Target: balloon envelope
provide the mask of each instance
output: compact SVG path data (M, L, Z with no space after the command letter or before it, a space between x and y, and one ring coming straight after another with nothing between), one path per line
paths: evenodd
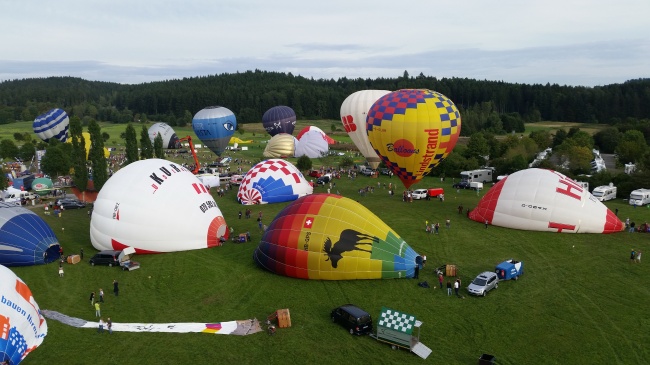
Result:
M573 180L558 172L550 170L533 168L519 171L508 176L493 186L480 201L477 207L471 211L469 217L473 220L498 226L524 230L543 231L569 233L611 233L620 231L624 228L623 224L614 213Z
M48 331L47 323L42 315L29 287L9 269L0 264L0 295L1 299L0 306L0 361L7 361L11 364L19 364L28 354L36 349L43 341Z
M56 108L38 116L33 123L33 129L37 136L46 142L53 138L60 140L62 142L66 142L68 136L69 118L67 114L63 109Z
M406 89L389 93L378 99L369 110L367 120L367 131L369 140L375 151L386 165L403 183L407 188L421 180L428 172L445 158L453 149L459 136L461 128L461 120L459 112L452 101L440 93L429 90L420 90Z
M296 143L294 156L297 157L306 156L310 158L319 158L328 154L329 146L325 134L320 131L314 130L310 130L302 134L301 138Z
M148 159L132 163L121 169L108 180L99 193L95 202L90 227L90 238L93 245L98 250L113 249L120 250L126 247L134 247L138 253L170 252L205 248L217 246L221 236L227 237L226 223L220 210L210 193L195 175L181 165L161 159Z
M297 143L296 138L289 134L281 133L272 137L267 144L263 153L263 156L269 158L280 158L293 157L295 152L295 147Z
M237 128L237 124L235 116L232 111L224 107L218 106L211 106L203 109L196 114L192 121L192 126L195 133L202 142L212 151L219 156L221 155L227 146L231 136Z
M168 149L175 149L180 148L180 142L178 137L174 131L172 127L165 123L159 122L152 125L148 130L149 137L152 144L155 143L155 139L157 135L161 136L163 144L163 148Z
M263 114L262 121L263 126L268 133L273 136L279 133L283 133L292 134L294 130L296 121L296 115L293 109L287 106L274 106L268 110Z
M417 254L402 238L369 210L353 200L336 195L324 194L313 194L301 198L291 203L281 211L269 225L254 253L254 259L258 265L276 274L305 279L335 280L398 278L414 277Z
M300 171L291 163L281 159L270 159L257 164L246 173L239 187L237 197L240 202L245 205L274 203L292 201L306 195L312 194L313 188L306 180Z
M332 138L330 137L324 132L319 128L315 126L307 126L301 130L297 136L298 140L302 139L303 135L308 132L313 131L317 131L322 134L324 139L326 140L328 144L334 144L337 142Z
M0 203L0 264L7 266L25 266L39 264L49 263L59 259L59 243L54 233L47 223L41 218L30 210L5 203Z
M340 110L341 120L345 130L348 134L355 145L366 159L371 168L375 169L379 166L380 158L370 143L366 128L366 121L369 109L379 98L391 92L384 90L362 90L351 94L343 102Z
M86 153L86 159L88 159L89 153L91 146L92 143L90 133L86 132L82 132L82 135L84 139L84 146ZM105 146L104 148L104 157L106 158L110 157L110 152ZM72 143L72 138L68 138L67 143Z
M51 179L42 177L44 178L36 178L32 183L32 190L37 194L41 196L47 195L52 189L53 187L53 183Z

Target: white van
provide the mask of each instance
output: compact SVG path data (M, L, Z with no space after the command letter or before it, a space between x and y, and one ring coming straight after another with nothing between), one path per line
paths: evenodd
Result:
M592 195L598 200L602 202L605 201L611 200L616 198L617 190L617 188L610 183L609 185L596 187L592 192Z
M638 206L642 206L646 204L650 204L650 189L639 189L632 191L630 195L629 202L630 205Z
M7 190L4 197L4 201L7 203L16 203L16 205L20 205L20 203L23 199L27 200L36 199L37 195L33 193L26 191L20 191L12 189L13 190Z

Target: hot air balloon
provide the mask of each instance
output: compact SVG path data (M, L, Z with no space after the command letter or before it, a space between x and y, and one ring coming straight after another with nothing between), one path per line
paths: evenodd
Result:
M54 233L47 223L35 213L27 209L6 203L0 203L0 264L7 266L25 266L48 263L52 262L60 258L59 250L60 248L59 243Z
M483 223L487 222L493 225L510 228L525 230L571 233L608 233L619 232L625 227L615 214L572 179L556 171L533 168L519 171L508 176L493 186L480 201L478 205L469 215L470 219Z
M178 137L174 131L172 127L165 123L159 122L152 125L148 130L149 137L152 143L153 144L157 135L161 135L163 144L163 148L168 149L175 149L180 148L180 142Z
M460 134L461 126L461 120L459 112L453 102L443 95L435 91L406 89L389 93L378 99L369 110L367 120L367 131L369 140L375 151L386 165L403 183L406 188L421 180L429 171L447 157L454 147Z
M274 203L292 201L306 195L312 194L313 188L307 181L299 170L291 163L281 159L270 159L256 164L244 177L239 187L237 198L243 205Z
M302 134L301 138L296 142L294 156L297 157L306 156L310 158L319 158L328 154L329 146L325 134L320 131L314 130L310 130Z
M203 109L196 114L192 121L192 126L195 133L202 142L212 151L219 156L221 155L227 146L231 136L237 128L237 124L235 116L232 111L224 107L218 106L211 106Z
M51 179L43 177L41 178L36 178L32 183L32 190L36 193L41 196L47 195L51 191L53 187L53 183Z
M373 148L369 141L366 126L366 120L370 107L381 97L391 92L384 90L363 90L350 94L343 102L340 110L341 120L346 131L356 146L365 158L372 169L377 169L381 160Z
M326 194L312 194L301 198L286 206L269 225L254 253L254 259L259 266L277 274L297 278L317 280L336 280L406 278L414 277L416 262L419 256L402 238L369 210L353 200L336 195Z
M55 138L63 142L67 141L69 124L69 118L67 114L63 109L56 108L38 116L33 123L33 129L37 136L48 143L51 138Z
M317 131L323 135L328 144L335 144L336 142L337 141L330 137L324 132L319 128L315 126L308 126L304 128L298 133L297 138L299 140L301 140L303 135L308 132L311 131Z
M0 295L1 299L0 306L0 362L8 361L11 365L19 364L28 354L36 349L43 341L48 331L47 323L42 315L29 287L9 269L0 264Z
M293 157L295 152L295 146L297 142L296 138L289 134L281 133L272 137L267 144L263 153L263 156L269 158L280 158Z
M274 106L266 111L263 115L262 120L263 126L270 135L273 136L279 133L283 133L292 134L294 130L296 121L296 115L293 109L287 106Z
M139 253L170 252L205 248L218 246L220 237L228 238L226 223L220 210L209 191L189 170L176 163L160 159L148 159L132 163L121 169L110 178L100 191L95 202L90 227L90 238L94 247L99 250L111 249L120 250L126 247L133 247Z
M90 151L91 145L92 143L90 134L87 132L82 132L82 135L84 139L84 146L86 153L86 158L87 160ZM106 158L110 157L110 152L105 146L104 148L104 157ZM72 138L67 139L67 143L72 143Z

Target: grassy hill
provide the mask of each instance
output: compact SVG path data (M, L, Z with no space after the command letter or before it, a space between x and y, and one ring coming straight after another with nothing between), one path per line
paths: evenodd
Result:
M91 329L77 329L48 319L49 332L42 346L28 356L23 364L108 364L177 363L200 364L223 363L254 364L360 364L423 363L421 358L402 350L396 351L372 338L352 336L329 320L330 309L345 303L355 303L377 318L382 305L416 315L423 323L420 340L434 351L426 362L434 364L475 364L482 353L493 354L499 364L645 364L650 356L647 305L650 295L650 269L647 254L641 264L630 264L629 253L632 248L649 251L650 234L558 234L521 231L478 224L457 213L458 204L473 208L484 193L452 190L453 178L428 177L412 188L443 187L447 194L444 202L437 200L402 203L400 194L389 196L383 185L400 181L382 175L377 179L360 176L352 181L345 177L335 182L337 191L367 207L401 235L418 253L428 255L428 264L419 276L433 287L421 289L413 279L350 281L307 281L278 276L257 267L251 258L260 236L255 219L237 219L238 211L245 209L235 201L236 191L229 191L222 199L213 194L228 224L238 232L251 231L253 243L229 244L211 249L136 257L142 268L128 273L113 267L90 267L87 259L95 252L89 240L89 219L85 210L65 212L61 218L42 215L55 231L67 254L85 251L84 263L65 266L65 278L59 278L56 265L11 268L29 285L40 307L92 321L95 313L88 300L89 293L102 288L108 293L101 313L115 322L161 323L176 322L215 322L254 318L263 319L278 308L290 308L293 327L279 330L275 337L262 333L242 337L205 334L118 333L100 335ZM437 281L432 269L442 264L457 264L464 288L477 275L509 257L525 262L525 275L518 281L504 282L485 298L447 296L445 290L434 289ZM250 150L231 154L252 162L261 159L262 140L269 138L261 131L248 130L240 139L255 139ZM606 205L638 223L650 220L650 209L631 207L619 198ZM268 223L286 204L254 206L253 217L261 210ZM443 227L438 236L425 233L424 220L441 222ZM120 296L116 298L110 294L113 278L120 282ZM338 156L314 161L317 165L336 165ZM375 193L359 196L358 189L370 185L375 187ZM122 131L101 125L115 140ZM214 160L214 154L201 152L201 159ZM178 136L191 135L190 129L178 129ZM444 229L445 219L451 219L451 229Z

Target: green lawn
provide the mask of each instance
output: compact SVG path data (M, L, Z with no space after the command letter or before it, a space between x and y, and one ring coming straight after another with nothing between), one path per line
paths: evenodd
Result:
M86 260L95 252L89 240L89 219L85 210L65 212L62 218L43 216L56 233L67 254L76 253L83 247L87 258L81 264L65 266L65 278L58 278L57 265L12 268L30 287L41 309L55 310L71 316L94 320L94 312L88 300L90 292L102 288L108 293L101 313L115 322L165 323L170 322L214 322L265 317L277 309L290 308L293 327L279 330L275 337L260 333L244 337L202 334L129 333L97 334L91 329L77 329L48 319L49 332L42 345L27 357L23 364L130 364L169 363L204 364L220 363L255 364L370 364L423 363L422 359L403 350L397 351L369 337L354 337L329 321L329 310L344 303L355 303L376 317L383 305L415 315L423 322L420 340L433 350L427 362L433 364L475 364L482 353L495 355L497 364L647 364L649 356L650 322L646 307L650 296L650 271L647 254L642 264L630 264L629 253L632 248L649 251L650 234L577 235L530 232L483 226L457 213L457 206L474 207L481 197L474 192L452 190L452 180L428 177L412 188L442 186L447 199L402 203L400 192L392 198L382 187L363 197L356 192L363 186L399 181L381 175L378 180L361 176L354 180L343 178L335 182L342 195L358 200L396 230L417 252L428 256L428 265L420 275L433 286L429 289L420 288L413 279L350 281L309 281L278 276L257 268L251 257L260 237L255 220L237 219L237 212L245 208L235 202L235 190L216 200L228 223L239 233L250 229L254 242L210 249L166 254L136 256L142 267L129 273L110 267L91 267ZM509 257L524 261L526 274L519 280L504 282L486 297L457 299L434 287L437 282L432 269L441 264L457 264L464 287L473 277ZM630 207L621 198L606 205L638 223L650 220L650 209ZM250 151L234 154L254 162L262 158L257 143L269 137L261 132L248 131L241 139L256 139ZM253 212L263 211L268 222L287 204L256 206ZM443 227L437 237L424 232L424 221L440 221ZM111 295L113 278L120 282L120 297ZM314 164L336 164L335 157ZM177 135L185 136L192 129L179 129ZM444 228L446 218L451 218L451 229ZM125 126L107 133L117 136Z

